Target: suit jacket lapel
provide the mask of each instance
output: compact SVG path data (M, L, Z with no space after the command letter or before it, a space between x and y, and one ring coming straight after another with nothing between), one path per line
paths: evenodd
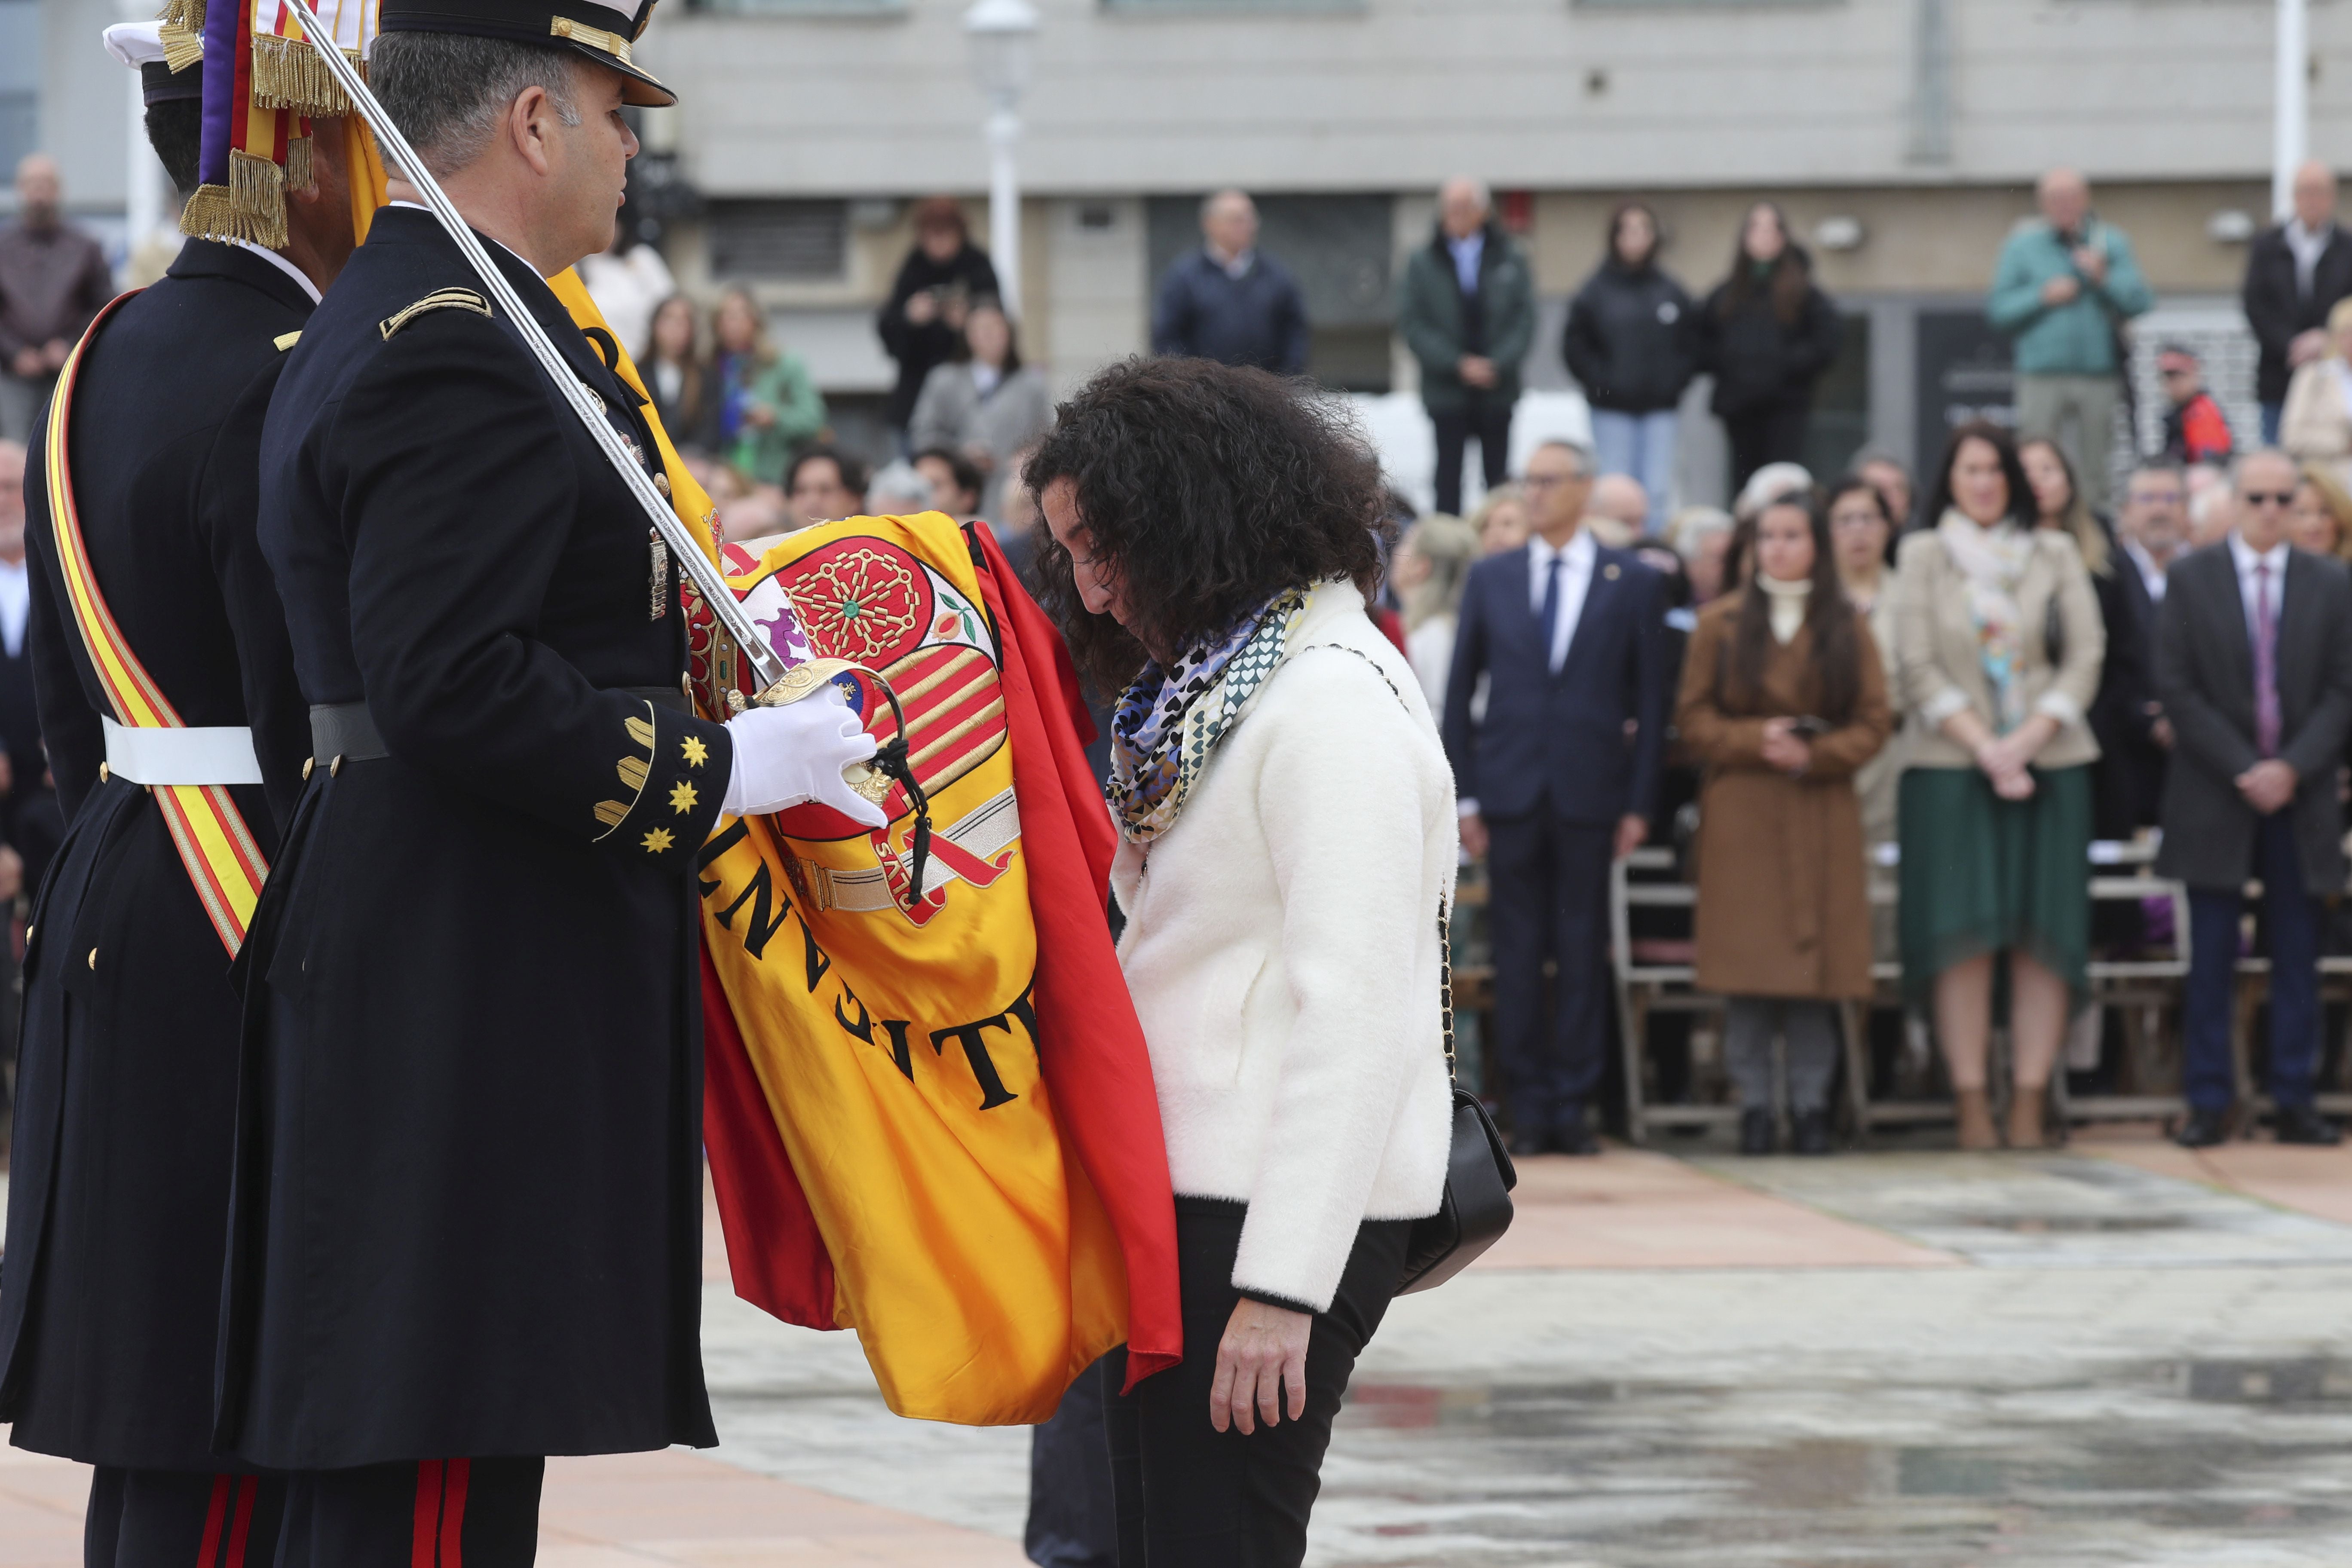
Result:
M1507 564L1499 578L1498 589L1506 600L1499 612L1501 624L1510 637L1527 647L1535 648L1539 665L1549 660L1542 626L1533 606L1532 563L1529 549L1523 547L1507 556Z
M1593 564L1578 621L1558 673L1561 679L1577 665L1580 652L1591 641L1591 628L1616 591L1621 575L1615 563L1606 558L1608 552L1596 548Z

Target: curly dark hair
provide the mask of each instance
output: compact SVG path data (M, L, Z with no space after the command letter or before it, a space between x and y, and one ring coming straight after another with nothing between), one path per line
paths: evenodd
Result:
M1058 481L1073 483L1077 518L1091 535L1090 554L1118 574L1136 627L1087 612L1069 555L1041 520L1034 531L1040 600L1059 623L1082 676L1098 695L1112 695L1134 678L1155 651L1170 656L1224 632L1285 588L1348 577L1369 596L1378 585L1385 549L1396 532L1379 462L1342 403L1310 384L1200 359L1132 359L1103 370L1057 410L1056 423L1023 469L1023 480L1041 499Z

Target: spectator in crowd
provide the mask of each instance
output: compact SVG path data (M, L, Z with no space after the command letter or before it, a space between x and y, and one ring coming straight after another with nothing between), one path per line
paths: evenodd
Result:
M1043 519L1034 495L1021 476L1028 459L1036 448L1034 444L1013 453L1005 462L1005 481L998 512L989 520L992 531L1015 575L1036 592L1034 573L1036 527ZM1106 720L1096 724L1098 732L1108 728Z
M2336 303L2326 318L2327 352L2295 369L2289 383L2281 419L2280 444L2286 452L2304 462L2324 462L2352 479L2352 297Z
M1152 324L1152 350L1160 354L1206 358L1232 365L1251 366L1287 376L1304 373L1309 355L1309 328L1299 288L1286 268L1257 248L1258 214L1247 194L1231 188L1208 196L1201 207L1202 247L1180 257L1161 279Z
M2330 335L2326 324L2336 303L2352 295L2352 239L2336 224L2336 179L2329 166L2313 160L2297 168L2292 181L2293 216L2258 235L2250 247L2242 292L2243 313L2260 346L2256 387L2264 445L2281 443L2283 412L2294 372L2327 355Z
M883 466L873 474L866 488L866 508L873 515L908 515L935 509L934 492L930 480L911 462L901 458Z
M1838 310L1812 280L1810 255L1790 237L1782 211L1770 202L1758 202L1748 209L1727 277L1711 292L1700 313L1700 366L1716 377L1710 407L1724 423L1731 451L1731 489L1738 492L1766 464L1802 458L1815 384L1835 358L1843 330Z
M1884 499L1898 534L1912 520L1915 497L1913 482L1907 468L1901 461L1884 452L1865 451L1854 459L1852 471L1875 486Z
M2322 466L2301 465L2294 500L2288 523L2289 542L2295 548L2352 563L2352 495L2333 472Z
M973 300L1001 296L1000 283L989 256L971 242L961 205L950 195L927 198L917 205L912 217L916 242L903 261L877 323L884 350L898 363L898 374L885 411L888 425L904 438L917 402L932 370L957 353L967 311Z
M1572 300L1562 340L1563 359L1591 406L1594 449L1601 476L1632 475L1663 510L1672 491L1680 398L1697 371L1698 323L1695 305L1682 285L1656 263L1662 235L1654 211L1641 202L1625 202L1612 214L1604 258Z
M0 231L0 437L24 443L74 342L115 291L110 270L97 240L62 219L62 187L58 163L47 154L35 152L19 161L15 177L17 204L16 223Z
M2235 469L2235 525L2224 546L2195 552L2171 566L2157 637L2157 684L2177 740L2163 805L2164 833L2156 870L2190 887L2191 958L2184 1006L2184 1079L2189 1111L2176 1137L2185 1147L2209 1147L2230 1137L2235 1079L2231 1042L2244 884L2259 878L2269 951L2270 1086L2281 1142L2336 1144L2340 1134L2313 1103L2322 1026L2317 971L2324 901L2340 896L2347 883L2337 773L2352 721L2352 578L2340 563L2291 549L2284 537L2298 472L2285 455L2266 449L2246 455Z
M1478 537L1482 554L1492 555L1523 550L1533 531L1533 522L1524 493L1516 486L1507 484L1490 490L1469 521Z
M37 715L30 651L26 637L30 604L30 589L26 551L26 516L22 488L27 453L23 446L0 437L0 746L5 746L5 769L0 772L0 797L5 797L5 812L0 815L14 837L19 807L41 792L47 766ZM0 914L12 895L0 893ZM0 940L5 940L5 921L0 918Z
M2225 415L2203 384L2201 361L2192 350L2175 342L2160 346L2158 355L2158 372L2168 403L2163 453L2179 463L2228 462L2233 449L2233 438Z
M758 484L781 485L793 453L824 432L826 408L801 359L771 344L766 316L747 289L738 286L723 295L713 321L717 347L712 447Z
M929 506L961 521L980 518L984 476L977 464L961 451L946 447L931 447L917 452L912 464L929 489Z
M719 401L711 382L712 367L700 350L695 306L685 294L672 294L653 310L646 336L637 342L636 362L653 408L676 446L704 447L708 416Z
M2041 216L2013 229L2000 252L1986 310L1990 325L2013 342L2018 435L2056 438L2068 453L2093 510L2105 510L2115 412L2121 394L2117 343L2121 323L2146 312L2154 302L2124 231L2100 221L2091 211L2089 187L2078 172L2062 167L2046 173L2036 186Z
M1784 461L1767 464L1757 469L1737 491L1732 509L1735 521L1751 522L1766 502L1791 491L1811 489L1814 482L1810 472L1799 463Z
M1053 421L1052 397L1043 375L1022 362L1013 324L997 300L979 300L967 311L961 349L954 359L933 369L919 398L908 427L909 442L918 450L943 447L960 451L980 468L985 477L980 511L996 516L1013 454L1040 438Z
M1054 542L1039 570L1078 668L1102 688L1123 686L1109 796L1121 840L1112 879L1129 921L1118 950L1154 1068L1173 1175L1184 1359L1108 1406L1122 1562L1176 1568L1301 1563L1323 1455L1352 1369L1401 1282L1411 1219L1438 1212L1446 1173L1451 1109L1443 1047L1441 910L1451 900L1458 851L1444 753L1406 661L1370 626L1362 605L1379 578L1382 483L1377 461L1341 416L1289 384L1193 359L1115 364L1079 392L1028 467ZM1237 962L1262 987L1225 984ZM1362 847L1373 843L1382 866L1367 876Z
M859 515L865 512L866 475L864 465L835 446L820 445L804 449L793 458L787 471L784 486L788 513L794 529Z
M676 295L677 284L659 250L632 236L625 219L616 216L612 242L605 250L584 258L577 266L578 274L616 342L632 353L648 340L655 312L663 302Z
M2151 679L2146 658L2151 627L2136 614L2137 596L2131 594L2106 525L2091 512L2063 449L2048 438L2037 437L2020 443L2019 455L2032 493L2038 528L2062 533L2073 541L2089 576L2105 633L2105 648L2095 695L2086 717L2101 754L2093 766L2095 838L2130 838L2137 824L2139 794L2129 759L2148 731Z
M2117 531L2124 562L2117 574L2118 585L2131 605L2130 621L2139 637L2138 658L2148 677L2143 700L2147 727L2136 737L2126 729L2130 771L2136 785L2135 824L2147 826L2158 822L2172 734L2155 688L2154 642L2158 609L2164 599L2168 566L2189 548L2188 494L2183 471L2165 459L2143 462L2127 476Z
M2189 546L2200 548L2221 542L2233 524L2235 503L2226 473L2210 464L2197 464L2186 469L2188 488Z
M1893 554L1898 529L1884 493L1868 479L1853 472L1831 488L1825 501L1831 542L1842 590L1870 631L1890 693L1896 686ZM1861 804L1864 842L1873 847L1895 838L1896 787L1906 750L1903 733L1894 732L1886 744L1857 771L1853 784Z
M1682 674L1675 723L1683 743L1706 769L1697 845L1696 984L1727 998L1724 1056L1741 1100L1740 1152L1766 1155L1777 1147L1773 1037L1784 1037L1794 1152L1817 1155L1830 1152L1829 1094L1839 1057L1835 1003L1867 1000L1873 991L1870 912L1862 825L1853 776L1885 743L1892 727L1883 664L1866 625L1843 593L1826 515L1801 491L1769 502L1759 516L1754 581L1701 611Z
M1587 1114L1606 1063L1608 882L1611 864L1643 843L1659 773L1669 692L1659 575L1628 553L1599 547L1581 523L1592 479L1590 454L1570 442L1550 441L1531 455L1523 479L1537 532L1523 551L1487 556L1470 570L1445 699L1444 733L1458 786L1464 847L1489 862L1497 1045L1518 1150L1581 1153L1596 1150ZM1483 676L1489 689L1484 717L1474 721L1471 705ZM1545 964L1557 965L1548 1010Z
M1442 710L1458 626L1460 605L1470 566L1481 556L1479 536L1468 522L1444 513L1429 513L1419 520L1403 534L1391 563L1389 580L1402 596L1408 657L1433 710Z
M1735 527L1733 517L1717 508L1691 507L1677 513L1669 530L1669 540L1682 562L1695 606L1705 606L1724 592L1725 562Z
M1651 501L1639 480L1627 473L1602 475L1596 480L1587 505L1587 521L1596 526L1596 536L1602 542L1619 548L1633 548L1646 537Z
M1422 399L1433 423L1436 447L1434 510L1459 514L1465 444L1474 436L1479 443L1486 485L1500 485L1508 470L1511 417L1520 392L1522 364L1533 342L1535 310L1532 271L1516 244L1493 217L1490 194L1482 181L1457 175L1440 189L1438 226L1430 243L1409 258L1400 301L1398 330L1420 365Z
M1902 698L1914 731L1899 793L1901 952L1906 989L1935 1006L1936 1030L1958 1100L1961 1147L1989 1150L2000 1141L1990 1110L1987 1063L1995 956L2007 952L2013 1084L2006 1133L2011 1148L2042 1145L2046 1087L2075 1003L2085 995L2089 912L2086 863L2093 805L2088 765L2098 753L2084 716L2095 695L2105 637L2085 567L2072 538L2035 528L2036 500L2009 434L1987 423L1970 423L1954 432L1924 515L1937 521L1906 538L1898 550L1895 624Z

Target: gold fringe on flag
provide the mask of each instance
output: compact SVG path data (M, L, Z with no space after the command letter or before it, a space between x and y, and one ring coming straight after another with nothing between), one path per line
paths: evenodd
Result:
M289 137L284 176L284 188L288 193L311 190L313 184L312 153L312 139L307 135Z
M317 52L306 39L257 33L253 40L252 100L257 107L291 110L312 116L332 116L352 113L350 102ZM353 51L345 51L348 59Z
M158 17L162 24L159 33L168 68L175 74L201 61L206 0L169 0Z
M282 249L288 243L287 216L284 197L285 174L272 160L231 148L228 185L205 184L191 197L182 216L180 228L184 235L219 240L244 240L272 249Z

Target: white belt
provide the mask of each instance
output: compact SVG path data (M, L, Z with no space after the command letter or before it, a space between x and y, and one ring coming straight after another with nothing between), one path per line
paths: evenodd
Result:
M109 774L144 785L259 784L264 782L249 727L130 728L102 715Z

